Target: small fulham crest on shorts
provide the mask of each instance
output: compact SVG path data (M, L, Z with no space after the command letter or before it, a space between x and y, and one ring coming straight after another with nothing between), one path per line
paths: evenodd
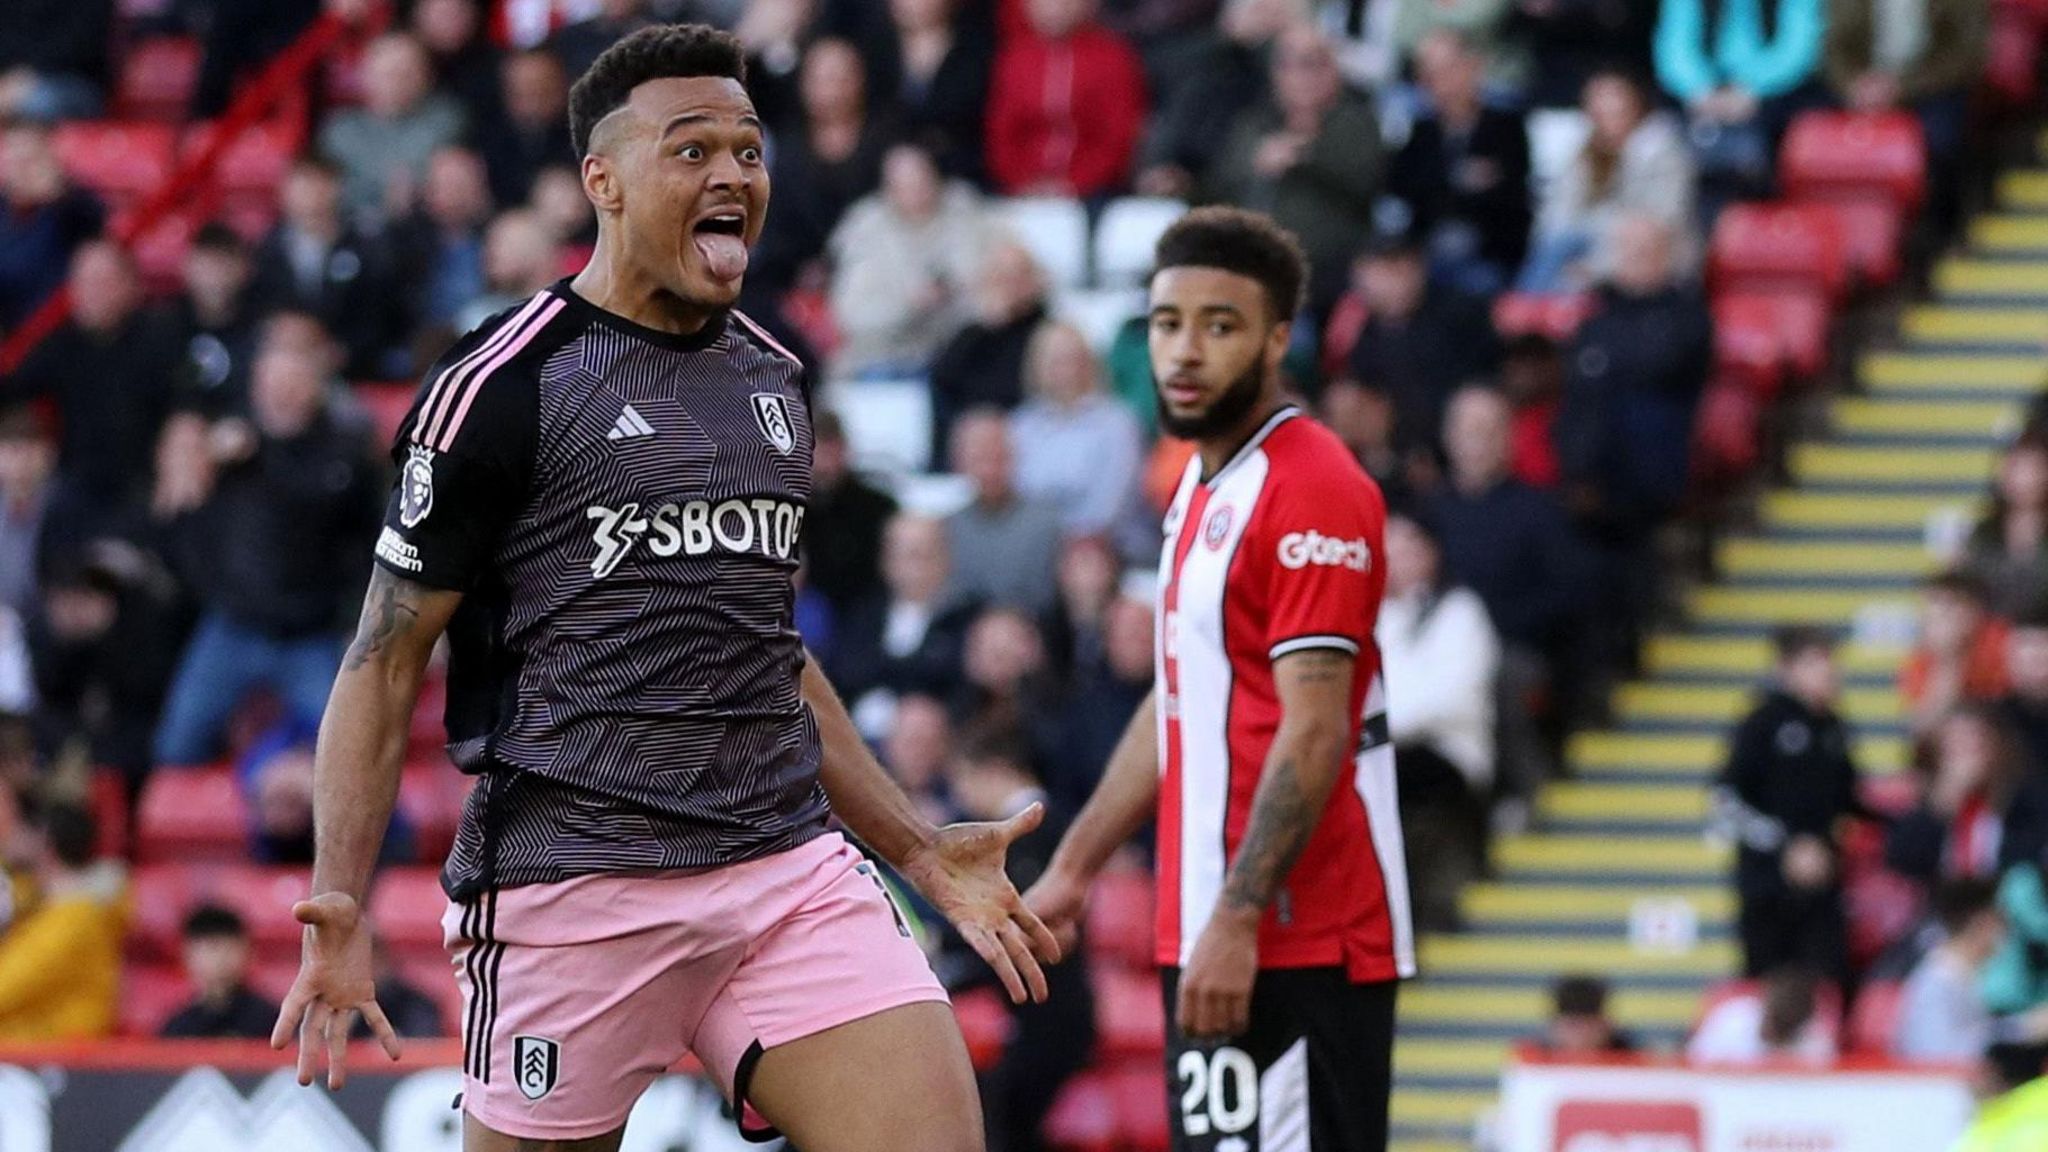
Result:
M559 1072L559 1045L556 1041L531 1035L519 1035L514 1037L513 1057L516 1080L521 1093L530 1100L538 1100L547 1095L557 1083Z

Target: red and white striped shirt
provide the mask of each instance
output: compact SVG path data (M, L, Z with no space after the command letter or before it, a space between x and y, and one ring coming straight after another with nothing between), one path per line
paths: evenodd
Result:
M1166 516L1156 654L1161 771L1157 960L1163 965L1184 965L1212 912L1247 826L1257 786L1281 718L1272 663L1290 653L1320 647L1353 655L1353 765L1332 792L1310 840L1260 925L1261 968L1343 966L1356 982L1387 980L1414 974L1414 948L1379 653L1372 636L1385 581L1383 562L1384 501L1376 485L1330 431L1289 407L1276 413L1234 457L1205 481L1199 456L1191 461Z

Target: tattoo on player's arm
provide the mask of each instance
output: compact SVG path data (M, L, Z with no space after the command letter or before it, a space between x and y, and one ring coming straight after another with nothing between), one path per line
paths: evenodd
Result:
M1300 782L1294 759L1288 758L1268 765L1259 785L1248 828L1226 882L1223 899L1232 906L1247 909L1263 909L1273 900L1309 839L1317 820Z
M1290 674L1298 684L1324 685L1343 679L1347 685L1353 671L1354 657L1349 653L1336 649L1311 649L1291 654L1289 661Z
M1263 909L1276 898L1313 832L1336 776L1334 761L1342 759L1342 747L1325 747L1330 737L1351 731L1347 716L1355 657L1336 649L1312 649L1291 653L1276 665L1276 679L1281 683L1284 709L1307 708L1315 719L1307 724L1284 724L1281 739L1292 743L1275 749L1275 756L1266 766L1256 790L1246 833L1227 876L1222 900L1239 909ZM1334 760L1329 766L1321 762L1327 755ZM1305 764L1315 769L1304 775Z
M397 576L378 565L374 570L356 635L346 654L344 666L347 670L357 670L380 655L392 644L409 633L417 623L420 615L419 597L430 590Z

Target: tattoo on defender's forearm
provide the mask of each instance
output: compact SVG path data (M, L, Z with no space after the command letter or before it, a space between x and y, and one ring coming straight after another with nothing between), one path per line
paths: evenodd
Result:
M1289 759L1270 766L1260 785L1249 826L1227 879L1222 899L1234 907L1263 909L1273 900L1314 830L1316 820L1299 781L1294 761Z
M1263 909L1274 900L1317 826L1321 799L1312 799L1303 788L1295 760L1291 756L1269 766L1256 791L1247 831L1227 876L1222 900L1233 907ZM1289 658L1286 675L1297 684L1325 684L1352 673L1352 657L1334 650L1298 652Z
M380 567L374 572L357 633L347 652L344 664L346 670L359 669L382 652L394 641L409 633L418 620L418 587L391 574Z

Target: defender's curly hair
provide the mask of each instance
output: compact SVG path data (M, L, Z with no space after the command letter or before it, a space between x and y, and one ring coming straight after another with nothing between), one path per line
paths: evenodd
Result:
M1290 321L1302 306L1307 270L1307 260L1297 238L1266 215L1236 207L1208 206L1188 211L1162 234L1155 249L1154 273L1173 267L1210 267L1242 275L1259 283L1266 293L1274 321Z
M725 77L746 82L745 51L733 35L703 24L670 24L645 28L621 39L603 52L573 85L569 98L569 120L572 144L579 157L588 153L591 133L601 119L625 104L634 88L650 80L672 77Z

